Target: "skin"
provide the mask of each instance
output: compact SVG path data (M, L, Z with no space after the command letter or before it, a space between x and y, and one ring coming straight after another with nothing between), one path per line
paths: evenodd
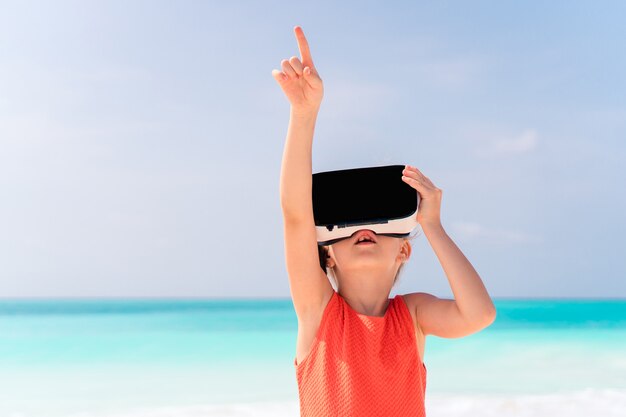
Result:
M341 294L355 310L367 315L383 316L388 304L388 296L392 288L394 279L401 264L409 259L411 252L411 246L408 240L386 236L376 235L376 243L368 245L355 245L356 237L342 240L329 246L329 258L326 265L332 269L338 281Z
M316 68L313 63L308 42L300 26L295 26L294 31L302 58L301 61L297 56L293 56L288 60L284 58L281 62L282 71L272 70L272 75L279 84L291 105L291 114L306 119L314 118L319 110L323 94L323 83Z
M440 218L442 191L416 167L406 165L401 179L419 193L420 197L417 220L442 266L454 295L454 299L441 299L428 293L413 293L404 295L422 336L431 334L441 337L462 337L478 331L492 323L496 316L495 307L478 273L445 231ZM409 259L412 247L406 240L377 235L378 244L364 247L353 247L354 239L349 239L330 245L328 266L334 268L341 287L341 294L357 312L369 315L382 316L385 312L392 283L399 265ZM282 71L273 70L272 74L291 103L290 126L289 134L298 136L298 140L312 141L313 130L323 95L323 83L313 63L309 46L301 27L295 26L294 31L302 59L295 56L281 62ZM294 195L286 206L294 213L310 209L309 204L303 205L298 204L310 196L296 194L297 186L291 186L290 180L296 185L310 181L308 176L285 179ZM305 159L285 162L298 165L306 164L310 167L310 154Z
M333 268L341 289L341 294L356 311L361 311L368 315L382 316L386 310L389 295L399 266L410 258L411 244L405 239L376 235L377 243L372 245L355 245L355 238L345 239L330 246L327 266ZM420 203L418 208L417 219L420 225L435 225L440 224L440 212L442 191L438 188L416 168L411 166L406 166L400 179L419 192L420 196Z

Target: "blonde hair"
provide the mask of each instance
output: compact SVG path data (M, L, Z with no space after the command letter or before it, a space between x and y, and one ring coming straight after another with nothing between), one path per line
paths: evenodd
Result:
M327 268L326 262L329 257L329 246L318 246L318 252L320 261L320 265L325 274L330 278L336 291L338 291L339 284L334 272L334 268ZM406 262L401 263L398 269L393 283L392 288L396 285ZM418 234L402 238L405 241L411 241L415 239L419 234Z

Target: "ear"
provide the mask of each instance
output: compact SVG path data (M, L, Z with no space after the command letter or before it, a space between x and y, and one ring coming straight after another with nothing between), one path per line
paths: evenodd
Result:
M331 255L331 253L330 246L326 246L327 250L327 254L326 263L327 267L335 267L335 262Z
M401 246L400 251L399 258L401 262L406 262L410 257L412 250L411 244L408 240L404 239Z

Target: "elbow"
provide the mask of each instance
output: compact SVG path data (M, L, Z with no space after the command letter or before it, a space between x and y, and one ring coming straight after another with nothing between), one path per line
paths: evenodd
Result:
M478 332L490 326L495 320L496 316L496 312L495 307L491 307L476 313L472 319L466 318L466 324L468 331L464 335Z
M477 330L481 330L491 325L495 321L496 317L496 310L492 303L492 305L484 310L478 315L474 317L473 323Z
M495 306L492 303L491 306L485 311L484 316L484 327L486 327L490 325L495 321L497 314Z

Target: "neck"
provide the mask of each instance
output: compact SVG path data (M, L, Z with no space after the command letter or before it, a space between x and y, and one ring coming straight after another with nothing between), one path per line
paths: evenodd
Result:
M341 295L348 303L353 310L360 314L383 317L385 313L389 302L389 296L394 279L393 272L387 271L386 272L369 269L361 271L350 271L350 273L345 273L337 272L339 285L339 291Z

